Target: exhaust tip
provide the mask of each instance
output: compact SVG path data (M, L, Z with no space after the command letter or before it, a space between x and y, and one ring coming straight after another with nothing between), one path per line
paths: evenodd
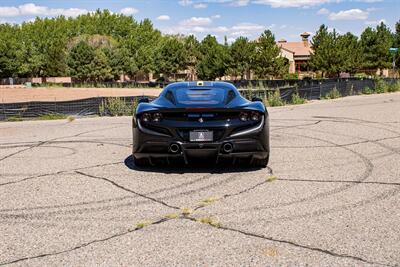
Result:
M230 143L225 143L224 145L223 143L222 149L224 153L231 153L233 150L233 145Z
M174 143L170 145L169 149L171 153L178 153L180 151L180 147L179 144Z

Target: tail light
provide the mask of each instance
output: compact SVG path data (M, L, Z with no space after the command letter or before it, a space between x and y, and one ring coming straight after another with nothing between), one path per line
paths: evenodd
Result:
M247 121L248 119L248 113L246 112L241 112L239 115L240 120L243 121Z
M260 119L260 114L257 112L252 112L250 117L252 121L259 121Z
M148 113L144 113L143 115L142 113L141 120L144 122L150 122L151 120L151 115Z
M152 117L153 122L160 122L162 119L162 114L157 112L158 113L154 113Z
M239 119L242 121L250 121L248 120L254 121L258 121L260 120L262 115L258 112L253 111L251 112L241 112L239 115Z
M147 123L148 122L160 122L162 119L162 114L158 112L154 113L144 113L141 115L141 119L142 121Z

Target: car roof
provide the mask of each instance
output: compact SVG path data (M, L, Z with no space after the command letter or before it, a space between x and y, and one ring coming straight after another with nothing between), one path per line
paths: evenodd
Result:
M201 89L202 88L215 88L232 89L237 90L235 86L232 84L227 82L213 81L194 81L190 82L177 82L169 84L165 89L166 90L174 90L184 88L196 89L197 88Z

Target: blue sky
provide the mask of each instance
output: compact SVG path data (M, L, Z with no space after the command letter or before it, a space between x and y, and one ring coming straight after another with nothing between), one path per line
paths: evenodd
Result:
M396 22L400 20L400 0L124 0L67 0L33 0L29 1L17 0L0 0L0 22L18 23L30 20L37 16L48 17L60 15L73 16L100 8L131 15L138 21L149 17L156 27L165 33L174 34L178 33L187 34L194 34L201 39L207 34L212 34L222 41L225 35L231 41L241 35L254 39L265 29L271 29L278 40L282 38L292 41L300 40L299 34L306 31L313 34L323 22L331 29L335 28L340 33L351 32L358 35L368 26L374 26L382 20L393 30Z

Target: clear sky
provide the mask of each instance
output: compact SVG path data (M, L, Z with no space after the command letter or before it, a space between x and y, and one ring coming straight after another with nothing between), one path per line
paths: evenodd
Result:
M188 34L192 33L201 38L208 34L213 34L221 41L226 35L230 41L241 35L254 39L265 29L271 29L278 40L282 38L292 41L299 40L299 34L306 31L313 34L323 22L331 29L335 28L340 33L351 32L359 36L366 26L374 26L382 20L393 30L395 23L400 20L400 0L123 0L33 0L29 1L19 0L0 0L0 22L18 23L30 20L37 16L44 17L50 17L59 15L74 16L98 9L106 9L132 16L137 20L148 18L152 20L155 26L163 32L173 34L177 33Z

